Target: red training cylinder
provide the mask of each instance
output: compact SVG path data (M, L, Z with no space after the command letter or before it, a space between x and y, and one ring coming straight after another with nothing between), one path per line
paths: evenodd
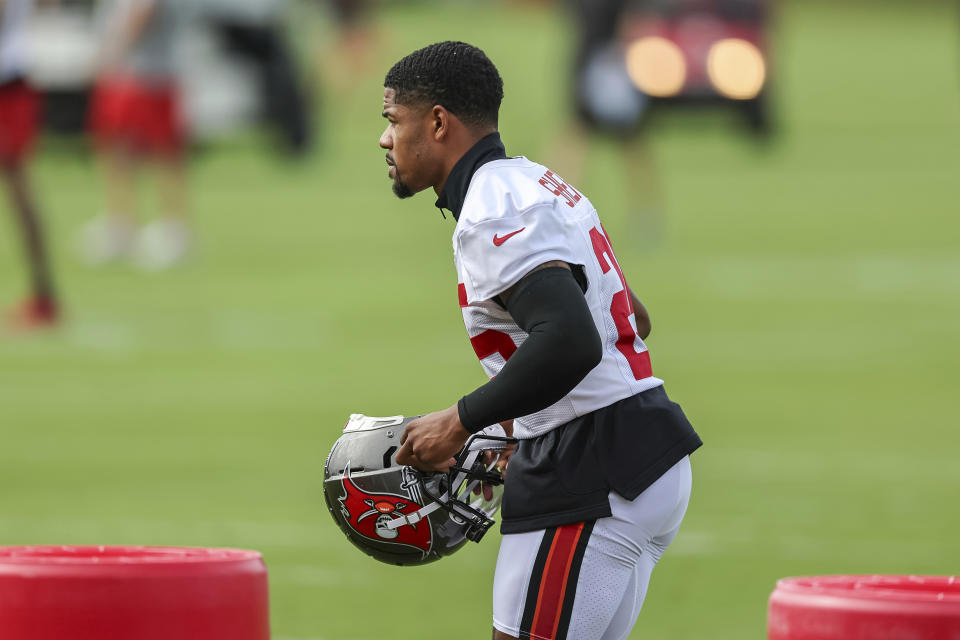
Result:
M128 640L169 640L173 638L202 638L206 640L270 640L267 571L259 552L245 550L159 547L34 546L30 547L0 547L0 638L7 640L99 640L117 638Z
M960 576L925 576L843 575L822 577L788 578L779 580L769 599L768 614L768 640L960 640Z

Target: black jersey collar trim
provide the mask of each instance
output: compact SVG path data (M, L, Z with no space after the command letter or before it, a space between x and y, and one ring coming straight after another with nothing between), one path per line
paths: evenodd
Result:
M483 165L489 162L506 158L505 148L498 132L494 132L481 139L463 155L453 168L448 176L443 189L436 203L437 208L449 210L457 221L464 203L469 185L475 172Z

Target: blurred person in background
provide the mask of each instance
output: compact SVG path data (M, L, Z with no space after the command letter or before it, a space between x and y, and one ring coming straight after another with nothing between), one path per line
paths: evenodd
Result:
M170 267L182 261L189 252L192 234L187 220L185 150L186 136L175 72L175 43L178 33L179 11L178 0L107 0L101 8L102 44L99 75L91 101L89 120L105 182L107 210L84 229L82 240L85 256L90 264L101 264L130 257L141 267L152 270ZM160 219L139 228L136 213L136 181L138 170L148 162L156 166L159 181Z
M0 169L22 237L30 275L31 291L28 297L21 305L10 312L8 320L11 325L20 328L40 327L55 324L58 314L57 303L45 247L43 228L28 181L26 166L28 154L38 128L40 119L40 99L25 79L26 27L32 0L0 0Z
M309 118L308 102L288 42L284 21L285 12L289 3L285 0L196 0L213 31L219 35L229 52L252 62L260 78L260 92L267 122L275 128L286 151L293 156L303 155L310 149L313 141Z
M336 46L331 55L323 55L322 60L325 71L324 75L331 79L334 90L338 92L348 91L357 85L355 78L365 76L370 69L370 59L375 43L383 39L371 24L370 16L371 0L329 0L338 32Z
M638 3L630 0L565 0L576 33L571 92L576 121L566 128L562 150L549 151L547 155L556 156L555 163L559 171L573 182L580 182L591 140L600 136L610 136L618 145L621 175L619 181L632 208L628 213L627 226L635 241L648 245L657 243L662 230L662 203L658 173L647 143L642 136L641 121L647 102L645 96L636 90L627 72L620 29L627 12Z

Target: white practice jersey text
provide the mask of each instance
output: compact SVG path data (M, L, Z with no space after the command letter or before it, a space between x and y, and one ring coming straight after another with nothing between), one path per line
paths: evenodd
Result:
M523 439L539 436L575 418L664 383L653 376L647 347L637 334L631 301L622 273L596 211L589 200L547 168L522 157L491 161L481 166L473 176L453 235L454 257L458 276L460 305L470 341L488 377L495 377L527 336L505 309L492 300L540 264L557 260L582 267L587 281L586 299L603 344L603 359L572 391L556 403L536 413L515 419L514 436Z

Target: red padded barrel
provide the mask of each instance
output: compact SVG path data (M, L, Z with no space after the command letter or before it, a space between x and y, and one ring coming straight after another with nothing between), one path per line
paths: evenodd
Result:
M768 640L960 640L960 576L894 576L874 575L870 576L834 576L781 579L769 599L768 616Z
M4 640L165 640L195 638L207 640L269 640L267 570L259 553L245 550L153 547L0 547L0 637Z

